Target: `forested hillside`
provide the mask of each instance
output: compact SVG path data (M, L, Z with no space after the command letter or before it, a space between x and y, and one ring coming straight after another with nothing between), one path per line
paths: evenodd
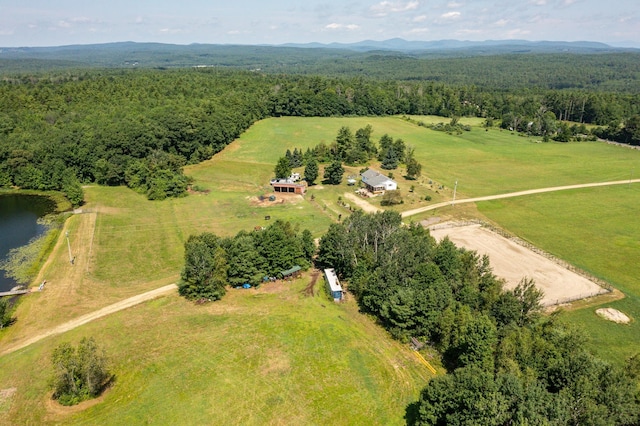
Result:
M118 43L37 48L0 48L0 73L5 75L26 72L48 72L52 69L105 68L178 68L202 66L244 70L257 70L271 74L320 75L334 77L361 77L399 81L431 81L457 85L466 85L501 91L516 89L538 90L543 89L578 89L635 93L640 92L640 51L636 49L618 49L604 45L584 43L538 43L511 41L478 43L474 44L450 41L428 44L392 40L368 46L366 42L351 45L304 47L280 46L246 46L195 44L185 46L156 43Z
M182 173L182 166L208 159L258 120L268 116L423 115L486 117L487 125L500 124L506 128L563 141L587 133L586 128L558 122L564 120L608 126L598 134L627 143L640 144L640 94L575 90L491 90L472 85L453 85L425 80L405 81L370 79L362 77L337 77L282 75L211 68L169 70L114 70L52 71L45 74L22 74L4 78L0 85L0 185L45 190L62 188L76 205L82 201L80 184L92 182L109 185L127 185L145 194L150 200L183 195L190 181Z

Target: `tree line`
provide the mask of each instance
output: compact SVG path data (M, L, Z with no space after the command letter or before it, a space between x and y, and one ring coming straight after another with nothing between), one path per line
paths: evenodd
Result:
M559 133L551 118L608 126L602 134L633 145L640 143L637 127L640 105L638 94L532 90L504 91L481 89L475 86L453 86L431 81L384 81L359 77L333 77L265 74L214 69L180 69L176 70L142 70L80 71L40 76L25 75L0 81L0 187L15 186L32 189L65 191L74 204L82 203L82 184L126 185L154 200L184 195L190 180L182 172L183 165L204 161L221 150L256 121L269 116L379 116L395 114L485 117L517 130ZM337 144L346 163L360 163L370 152L359 147ZM356 144L362 135L355 134Z
M190 300L212 301L221 299L225 295L227 286L258 285L267 277L277 277L279 273L298 265L305 270L309 268L315 249L315 245L311 232L306 229L300 232L289 222L277 220L267 227L250 232L242 231L232 237L220 237L212 233L206 233L190 236L185 245L185 263L178 286L180 294Z

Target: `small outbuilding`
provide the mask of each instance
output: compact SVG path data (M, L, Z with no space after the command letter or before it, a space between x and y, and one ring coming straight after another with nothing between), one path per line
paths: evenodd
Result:
M301 267L297 265L296 265L291 268L287 270L283 271L279 274L282 278L283 279L288 279L288 280L299 277L301 274Z
M397 183L390 178L372 169L368 169L361 174L362 182L366 187L369 192L374 193L382 193L388 190L397 190Z
M327 285L330 295L334 300L335 302L339 302L344 298L343 290L334 269L333 268L329 268L324 270L325 279L327 283Z
M303 195L306 191L306 185L303 183L295 182L290 179L273 179L270 183L273 188L275 192L284 193L293 193Z

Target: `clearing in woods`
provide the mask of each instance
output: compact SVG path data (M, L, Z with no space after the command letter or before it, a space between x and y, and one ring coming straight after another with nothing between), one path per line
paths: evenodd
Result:
M541 304L548 306L598 295L607 292L602 287L575 272L569 270L546 257L501 236L477 224L462 226L451 226L436 225L430 229L431 235L438 240L448 237L454 244L476 251L481 255L488 254L494 274L506 280L506 289L512 289L524 278L530 278L535 280L536 287L545 292Z

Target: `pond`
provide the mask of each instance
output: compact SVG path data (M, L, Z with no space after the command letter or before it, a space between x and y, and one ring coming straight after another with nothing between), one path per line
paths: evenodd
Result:
M11 249L26 245L30 240L41 235L47 228L43 225L39 224L37 219L55 211L55 203L48 198L34 195L10 194L0 194L0 260L4 260ZM4 271L0 270L0 291L7 291L18 285L12 278L5 276Z

